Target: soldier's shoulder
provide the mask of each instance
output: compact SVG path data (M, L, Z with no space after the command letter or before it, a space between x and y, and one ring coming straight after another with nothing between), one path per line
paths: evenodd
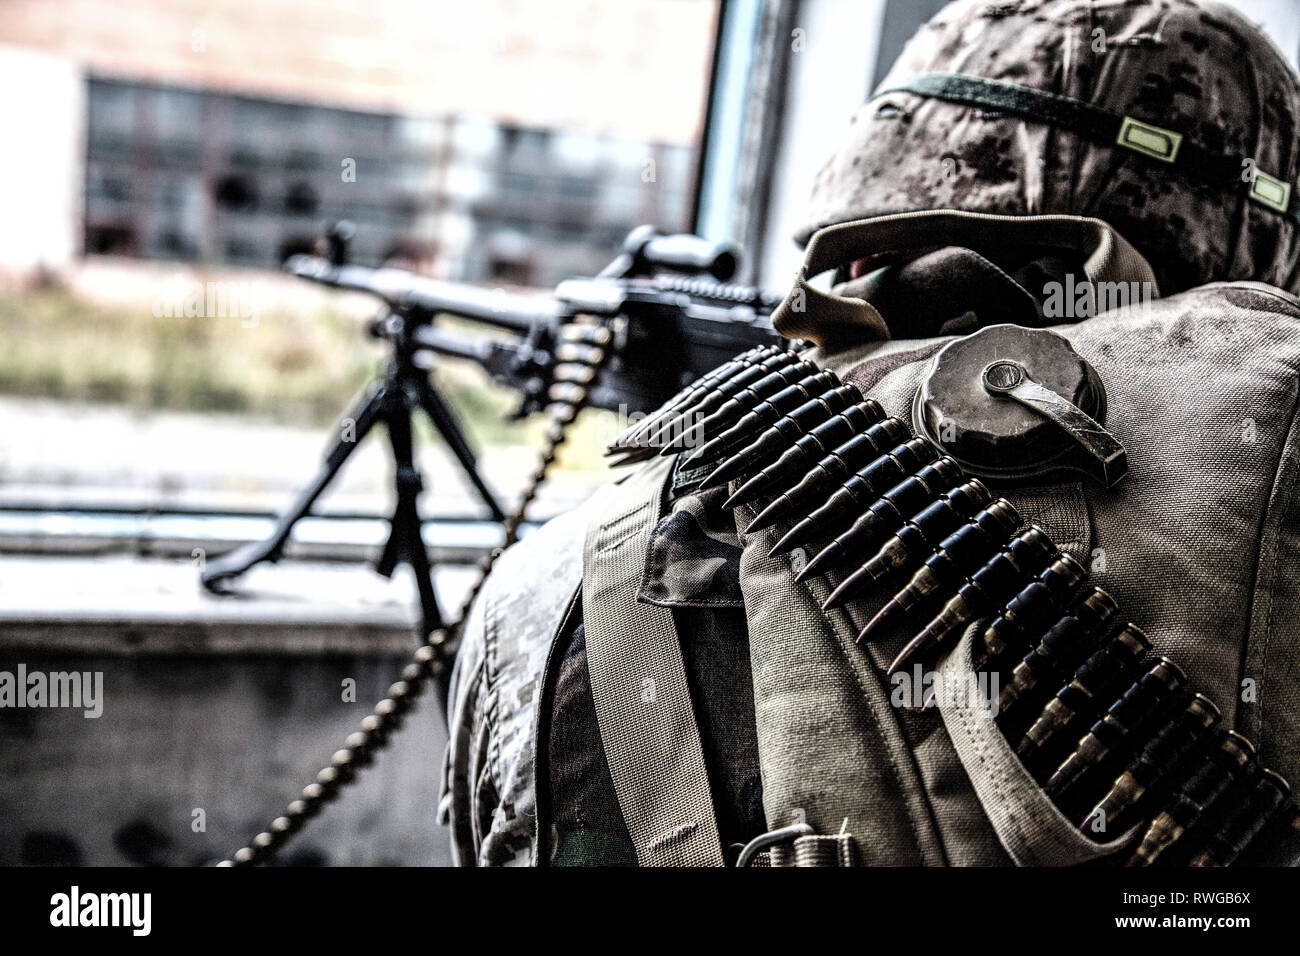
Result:
M461 857L489 865L528 861L534 849L536 811L533 732L550 646L581 583L583 546L587 524L604 496L598 492L577 508L563 514L532 531L499 558L471 612L459 656L450 719L454 732L448 764L448 801L451 822L478 821L476 833L466 837L458 849Z

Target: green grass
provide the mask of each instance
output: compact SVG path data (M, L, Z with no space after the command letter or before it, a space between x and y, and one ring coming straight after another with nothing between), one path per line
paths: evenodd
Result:
M309 316L282 314L260 317L257 326L245 329L238 318L155 317L149 309L86 302L57 287L0 295L0 330L6 346L0 352L0 390L10 394L123 404L142 409L202 410L249 413L283 421L313 423L324 422L339 407L340 399L365 381L381 352L366 340L357 323L330 309Z
M386 349L367 335L360 320L333 308L261 314L255 326L245 327L238 318L157 317L147 308L85 301L64 288L54 286L0 294L0 393L122 405L144 411L161 409L234 413L320 428L342 415L359 389L383 368ZM482 371L467 362L442 361L433 376L477 445L539 445L545 424L537 415L521 423L505 421L519 403L513 391L493 384ZM608 412L583 412L558 465L579 470L600 467L599 437L609 432Z

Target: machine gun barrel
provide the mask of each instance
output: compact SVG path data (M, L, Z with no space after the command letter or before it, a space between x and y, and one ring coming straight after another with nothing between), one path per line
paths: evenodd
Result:
M380 298L394 310L407 314L417 312L429 317L444 313L454 315L513 332L526 333L538 326L554 323L562 313L562 306L553 296L509 292L503 289L489 289L421 277L400 269L385 268L373 269L361 266L335 265L323 257L296 255L286 260L285 269L296 276L336 288L367 293Z

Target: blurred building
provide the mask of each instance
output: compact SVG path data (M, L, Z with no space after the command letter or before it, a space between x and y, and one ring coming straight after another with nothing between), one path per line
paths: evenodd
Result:
M288 254L308 248L323 219L349 218L357 224L356 258L371 263L394 258L450 279L546 284L602 266L627 230L644 221L675 230L688 225L712 47L715 0L631 0L621 3L484 1L469 5L446 2L278 0L260 3L187 0L7 0L0 24L0 80L16 95L0 106L0 123L17 134L0 163L0 185L15 212L0 243L0 267L60 267L83 253L273 268Z

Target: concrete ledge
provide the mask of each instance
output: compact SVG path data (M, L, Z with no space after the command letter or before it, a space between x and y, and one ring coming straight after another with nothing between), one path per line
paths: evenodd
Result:
M103 714L88 720L81 709L65 706L0 708L0 866L61 863L75 865L204 865L226 856L266 825L314 776L400 674L417 644L414 583L404 568L390 582L362 565L285 563L256 568L240 581L236 595L215 597L199 586L195 562L126 557L20 557L0 556L0 671L91 672L102 676ZM280 862L301 865L445 864L450 861L448 836L435 820L445 739L436 693L429 691L372 767L287 848ZM439 598L453 614L477 571L469 567L451 567L437 575Z
M405 655L416 645L416 587L408 570L401 567L389 581L366 566L290 562L259 566L234 583L228 595L213 595L199 585L197 562L120 556L90 557L0 557L0 649L76 650L101 654L277 654L318 656L332 654ZM435 573L435 586L445 614L454 615L477 572L473 567L450 566Z

